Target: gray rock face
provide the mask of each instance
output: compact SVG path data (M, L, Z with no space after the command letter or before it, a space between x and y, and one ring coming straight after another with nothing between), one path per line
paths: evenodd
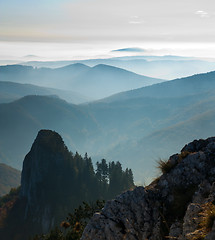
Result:
M30 151L26 156L23 163L23 168L21 180L21 188L20 195L21 199L25 199L25 216L24 214L25 221L29 221L40 229L44 232L46 232L55 225L55 218L53 214L53 209L56 207L52 205L54 199L48 199L48 195L53 196L54 189L58 192L57 186L53 186L53 182L58 182L56 181L63 170L64 163L65 159L65 153L67 150L62 139L60 135L55 132L48 130L41 130L38 134L34 142Z
M115 200L107 202L107 203L101 214L95 214L93 221L89 224L85 230L84 238L91 239L106 239L103 237L108 235L109 239L137 239L137 237L141 239L148 239L152 233L153 234L158 235L159 228L160 224L159 207L159 202L155 201L156 191L145 190L143 187L137 187L133 191L129 191L117 197ZM91 238L93 236L96 238Z
M190 143L183 148L180 154L176 154L170 157L167 163L169 167L168 171L163 170L163 175L146 187L138 187L131 191L126 192L120 195L114 200L107 202L101 213L95 214L85 229L83 234L81 240L86 240L90 239L97 240L116 240L124 239L128 240L139 239L143 240L176 239L183 240L206 239L210 240L215 239L215 224L213 224L215 217L215 204L214 206L215 197L215 137L204 140L196 140ZM211 222L209 227L207 222L209 218Z

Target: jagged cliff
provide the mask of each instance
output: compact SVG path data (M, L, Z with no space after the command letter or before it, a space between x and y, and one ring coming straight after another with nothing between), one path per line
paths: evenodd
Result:
M95 214L85 229L83 234L81 240L97 240L101 239L116 240L124 239L135 240L139 239L144 240L178 239L181 240L197 240L204 239L211 240L215 239L215 177L215 137L204 140L196 140L188 144L182 149L180 154L176 154L172 156L165 162L161 162L160 167L164 174L146 187L137 187L132 191L128 191L120 195L116 199L107 202L101 213Z
M79 172L76 162L77 159L68 150L59 134L50 130L40 130L29 152L24 159L21 180L21 186L18 198L15 199L11 208L3 222L0 226L0 238L6 240L27 240L32 235L46 233L52 228L59 225L62 220L64 220L68 213L78 206L80 201L79 198L81 194L78 190L80 187L77 179ZM80 158L78 162L79 164L83 164L84 159Z
M68 176L69 152L60 135L54 131L48 130L40 130L32 146L30 151L26 156L23 163L23 167L21 181L20 199L25 199L25 204L24 219L29 221L33 224L37 226L38 231L46 232L56 224L56 219L63 218L67 214L65 210L61 210L62 213L56 212L57 208L55 202L59 204L59 208L61 208L63 204L66 204L66 200L63 196L59 198L62 193L61 189L67 190L66 194L70 195L69 186L65 187L67 184L66 182L64 186L60 186L63 179L72 180Z
M134 186L133 179L133 175L131 169L122 170L121 164L112 162L108 165L105 159L97 163L97 170L95 171L90 157L85 154L84 158L77 153L74 154L68 150L59 134L50 130L40 130L29 152L24 159L21 180L21 188L17 189L13 195L11 194L0 201L0 239L9 240L27 240L37 234L45 234L56 227L59 227L63 220L65 220L68 214L84 202L92 203L101 199L110 199L121 192Z

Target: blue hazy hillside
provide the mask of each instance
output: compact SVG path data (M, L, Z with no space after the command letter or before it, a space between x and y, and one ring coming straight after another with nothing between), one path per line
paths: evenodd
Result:
M26 97L12 103L6 104L0 104L0 112L1 116L0 123L0 154L5 157L2 162L10 163L12 166L20 168L23 157L37 131L42 128L52 129L58 131L64 138L67 144L73 152L77 150L81 153L87 152L93 157L94 161L98 159L105 158L108 160L116 159L125 164L133 169L136 180L142 181L148 176L152 178L155 160L161 157L166 157L170 154L178 150L187 142L195 138L204 138L209 135L213 135L215 128L214 118L215 114L215 99L214 95L215 91L215 73L211 72L157 84L150 86L114 95L108 98L82 105L73 105L59 99L52 97L32 96ZM13 151L10 150L13 145Z
M83 60L61 61L46 61L48 62L41 61L37 61L25 62L21 64L26 65L37 67L44 67L57 68L71 64L78 63L85 64L92 67L100 64L104 64L113 66L131 71L141 75L150 76L156 78L166 79L171 80L180 77L184 77L189 76L195 74L202 73L215 70L215 60L200 59L193 57L187 57L167 55L161 56L152 56L134 56L120 57L116 57L105 59L95 59Z
M118 101L128 99L138 98L145 97L165 98L172 97L180 97L188 95L194 95L212 90L215 88L215 71L206 73L200 74L198 74L184 78L181 78L170 81L166 81L166 82L160 84L156 84L152 86L148 86L146 87L133 90L111 96L107 98L100 101L103 102L109 101L107 102Z
M51 88L40 87L35 85L29 84L23 84L11 82L6 82L0 81L0 103L4 103L11 102L25 96L30 95L55 95L69 102L75 103L76 104L86 102L90 100L90 99L76 92L70 91Z
M79 148L79 146L85 145L86 137L90 138L92 134L96 133L98 128L95 121L88 113L83 111L77 106L66 102L58 98L46 96L27 96L11 103L4 104L0 104L0 130L1 134L0 139L0 154L2 157L1 161L17 168L21 169L24 154L30 149L30 145L38 131L41 129L52 129L60 132L65 138L65 140L74 151ZM12 147L13 151L10 151Z
M53 69L47 68L34 68L30 66L14 65L4 66L0 66L0 81L9 81L19 83L23 83L34 84L40 86L78 92L80 94L92 99L97 99L106 97L112 94L145 86L164 81L162 80L148 77L136 74L123 69L105 65L98 65L94 67L89 67L83 64L77 64L79 63L67 66L60 68Z

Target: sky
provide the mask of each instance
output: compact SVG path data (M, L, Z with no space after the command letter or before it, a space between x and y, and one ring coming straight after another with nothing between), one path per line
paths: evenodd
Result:
M34 54L52 58L50 54L52 50L56 51L55 56L68 57L65 53L67 49L72 49L68 55L79 56L77 49L83 54L82 49L90 56L96 48L95 55L101 56L103 51L107 52L111 49L123 47L139 47L159 50L172 48L172 53L176 49L181 49L181 53L190 46L196 46L195 51L189 53L192 54L199 50L196 54L207 56L211 55L215 53L215 32L214 28L215 24L215 3L211 0L121 0L0 0L0 59L15 56L22 56ZM42 54L35 49L44 49ZM64 46L62 52L59 50L59 46ZM212 52L208 51L210 45ZM23 48L26 44L27 48Z

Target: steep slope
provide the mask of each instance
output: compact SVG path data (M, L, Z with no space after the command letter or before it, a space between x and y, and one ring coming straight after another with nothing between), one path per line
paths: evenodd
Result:
M214 174L215 168L215 137L204 140L194 141L183 148L180 154L176 154L170 157L168 161L160 163L160 167L163 172L162 176L158 178L147 187L138 187L131 191L126 192L111 201L107 202L102 212L94 215L83 233L81 240L96 239L138 239L147 239L151 240L170 239L188 240L201 239L213 240L215 236L215 205L214 184L215 178Z
M8 193L10 193L9 192L11 188L15 188L19 186L20 184L21 176L21 172L11 167L6 165L7 164L1 164L0 162L0 197Z
M41 86L54 88L66 90L75 91L93 99L97 99L106 97L112 94L127 90L133 89L155 83L164 81L160 79L151 78L143 76L118 68L110 66L104 65L98 65L92 68L82 64L77 63L64 67L55 69L45 68L39 68L39 69L27 66L16 65L8 66L0 66L0 81L9 81L21 83L29 83Z
M85 102L89 101L89 98L87 98L75 92L51 88L40 87L35 85L29 84L23 84L11 82L6 82L0 81L0 103L4 103L11 102L25 96L30 95L55 95L69 102L76 104Z

